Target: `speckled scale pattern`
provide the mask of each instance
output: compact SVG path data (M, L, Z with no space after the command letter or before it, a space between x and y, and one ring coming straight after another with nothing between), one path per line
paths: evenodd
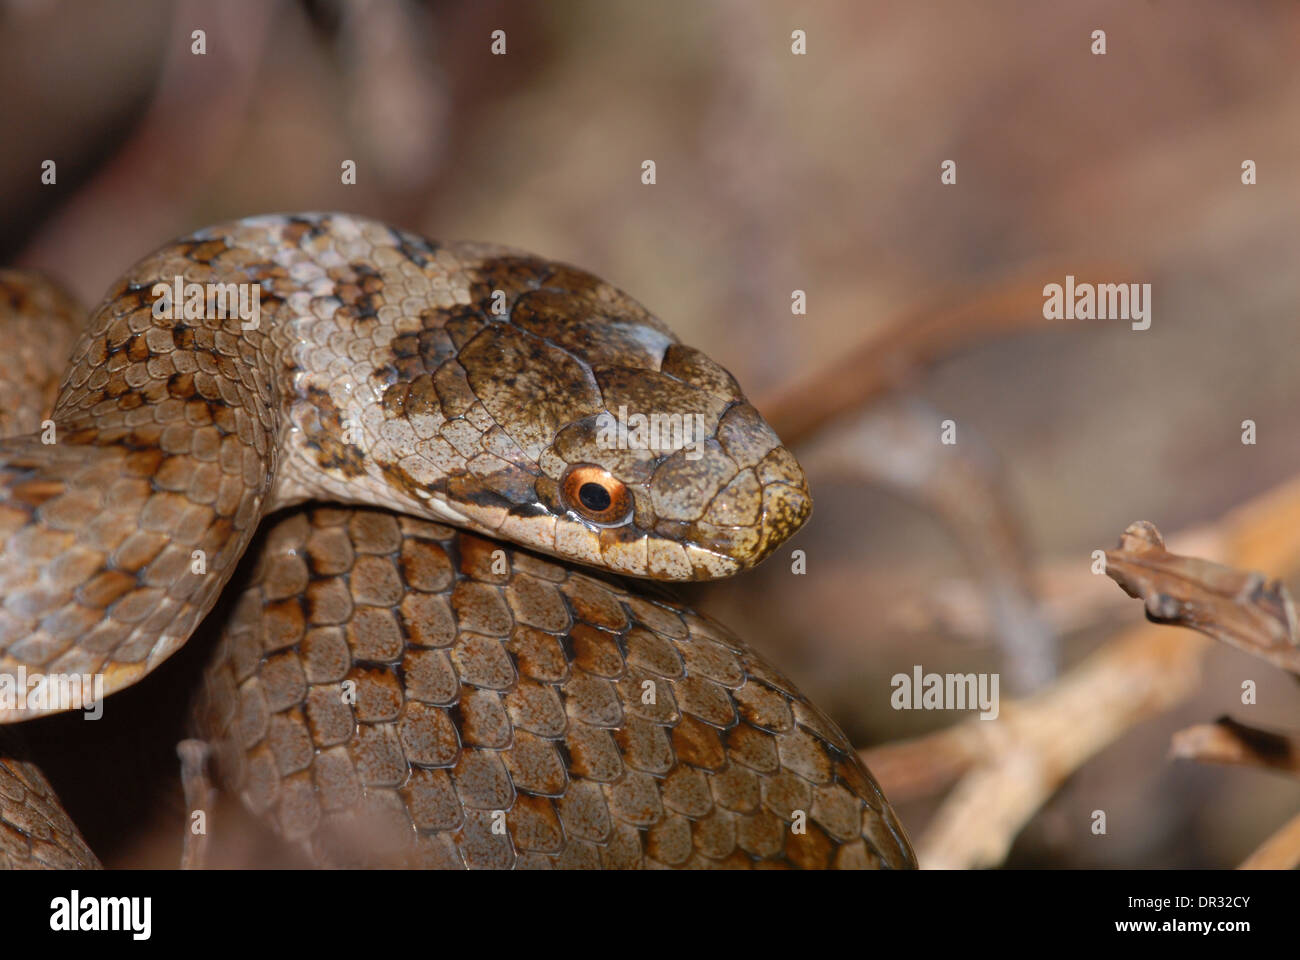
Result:
M273 289L275 266L256 263L255 250L279 243L280 229L268 223L232 229L220 243L185 241L171 244L132 267L93 313L72 350L51 416L56 426L53 444L31 434L0 440L0 671L21 667L44 673L103 673L106 692L132 684L180 646L213 603L251 537L273 492L282 420L280 402L287 392L282 356L296 321L273 299L257 330L241 330L239 317L154 318L152 285L179 276L191 282L258 281L260 272ZM28 714L0 714L0 722L27 718ZM195 551L201 551L203 572L195 572Z
M253 811L320 865L462 868L860 868L915 865L901 826L842 732L783 676L723 627L683 606L450 527L375 510L324 508L295 511L269 530L247 587L239 597L207 676L195 725L214 746L220 778ZM806 834L790 830L799 810L806 814Z
M34 764L18 758L4 749L5 743L0 739L0 870L41 869L98 869L100 864L63 808L48 781Z
M0 437L0 671L102 672L109 694L140 679L184 642L215 601L266 513L313 498L382 507L291 512L267 537L251 587L234 604L197 719L216 743L220 770L249 805L322 864L500 867L765 866L909 866L914 860L892 812L838 730L725 629L684 609L568 564L667 580L724 577L759 562L806 519L811 505L802 471L722 367L682 343L635 301L587 272L493 245L434 243L378 222L337 213L256 217L212 227L167 245L127 270L83 327L67 294L29 274L0 273L0 330L26 346L0 363ZM38 770L22 754L0 753L0 866L96 866ZM263 307L255 327L232 315L153 316L154 283L254 284ZM632 523L601 529L573 515L557 491L567 467L594 462L630 488ZM708 436L693 458L660 439L641 449L612 448L598 436L601 414L698 417ZM437 519L560 557L560 563L430 521ZM786 829L796 810L807 811L807 833ZM52 416L56 442L35 433ZM53 371L65 370L56 396L48 385ZM37 715L0 713L0 723Z
M0 340L6 347L0 354L0 436L37 431L53 405L60 375L85 314L78 303L51 278L29 270L0 270ZM101 866L61 804L56 794L36 764L27 759L30 750L18 735L0 731L0 870L37 869L96 869Z
M266 512L310 499L372 505L439 520L618 573L681 580L723 577L757 563L802 524L811 508L802 471L722 367L674 339L665 326L631 298L584 271L485 243L437 244L372 220L337 213L255 217L204 229L161 248L125 271L74 342L53 410L55 442L31 432L0 441L0 670L103 674L109 694L135 682L178 649L215 602ZM577 518L557 493L566 468L585 462L601 465L631 489L632 521L602 528ZM612 447L600 437L600 416L618 413L699 417L708 435L697 450L676 449L670 437L633 450ZM157 315L158 284L173 290L177 282L200 285L200 294L239 283L256 290L262 310L256 323L199 299L193 314L185 291L169 315ZM57 306L8 294L0 277L0 299L14 315ZM0 713L0 724L33 715Z
M0 269L0 343L5 347L0 352L0 437L40 431L42 415L52 408L68 356L85 315L73 297L51 279L33 271ZM33 336L33 325L38 325L39 335Z

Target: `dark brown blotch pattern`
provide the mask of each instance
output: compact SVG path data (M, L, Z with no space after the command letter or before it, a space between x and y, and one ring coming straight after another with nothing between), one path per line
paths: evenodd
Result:
M407 420L425 441L425 451L442 464L442 474L422 481L390 458L378 457L379 470L388 482L413 499L425 491L489 511L489 516L551 514L561 517L567 512L556 483L566 465L596 462L629 486L635 508L631 525L597 533L597 553L607 558L643 555L641 574L681 579L717 576L698 554L690 561L667 545L652 549L654 561L644 556L646 538L691 544L750 565L760 560L807 518L810 505L799 468L764 460L780 450L778 439L749 406L731 374L699 351L678 343L663 324L629 296L583 270L525 255L486 253L475 261L468 249L469 302L420 313L418 325L391 340L391 355L376 369L386 417ZM601 432L606 417L617 413L675 418L653 446L614 447ZM708 438L702 460L672 446L685 440L680 424L690 425L692 443Z
M758 867L902 867L914 863L900 825L842 732L725 628L681 606L635 593L621 582L577 573L513 548L434 524L398 520L382 511L319 509L292 514L273 528L208 674L198 721L217 748L221 777L275 828L322 865L499 868ZM350 596L352 613L340 624L337 607L326 603L267 629L280 594L294 584L309 594ZM383 633L355 625L372 617L396 627L396 644ZM790 829L799 810L807 822L805 834ZM496 550L504 551L506 568L492 562Z
M0 737L0 870L31 869L98 869L100 864L62 807L51 785L34 764L21 758Z

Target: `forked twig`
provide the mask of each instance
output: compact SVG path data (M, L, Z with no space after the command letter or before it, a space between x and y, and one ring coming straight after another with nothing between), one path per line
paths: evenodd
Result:
M1153 524L1143 521L1127 527L1116 550L1106 552L1106 571L1129 595L1143 600L1148 618L1157 623L1185 626L1249 652L1277 666L1300 674L1300 648L1297 644L1296 614L1290 596L1279 580L1269 582L1263 574L1241 570L1197 558L1169 554L1160 533Z
M1145 625L1125 632L1072 670L1054 685L1029 700L1003 705L998 720L971 719L930 736L861 753L893 802L945 785L955 772L962 777L920 838L916 849L923 868L993 867L1002 861L1022 828L1071 773L1141 720L1159 714L1192 693L1200 683L1200 658L1210 641L1159 631Z
M1143 599L1149 620L1185 626L1232 645L1300 676L1300 653L1295 610L1288 592L1280 581L1267 582L1262 574L1237 570L1213 562L1169 554L1157 529L1150 523L1138 522L1126 529L1117 551L1107 552L1107 572L1128 594ZM1267 768L1294 774L1300 773L1300 736L1263 731L1222 717L1217 723L1193 727L1174 734L1172 754L1198 760ZM1291 868L1300 863L1300 817L1296 817L1271 837L1242 864L1242 868Z
M1016 513L1007 498L995 456L967 430L960 444L945 445L939 441L943 417L918 401L891 401L826 429L804 456L804 464L824 474L835 472L891 490L934 514L945 524L971 569L975 570L1004 654L1003 663L1014 690L1027 693L1048 683L1056 674L1056 636L1038 615L1024 538Z
M992 722L974 718L934 735L861 753L894 801L940 788L958 775L962 777L916 844L922 867L992 866L1004 859L1016 835L1068 775L1138 721L1174 706L1198 687L1201 659L1212 643L1203 637L1145 624L1123 632L1041 694L1023 703L1003 704L1000 717ZM1284 576L1300 569L1300 478L1294 478L1227 514L1202 542L1214 543L1217 554L1236 567L1271 570ZM1247 618L1229 617L1243 650L1255 647L1272 652L1290 617L1278 593L1252 589L1244 593L1255 609ZM1268 639L1251 642L1239 628L1258 619ZM1211 572L1211 579L1221 588L1233 581Z

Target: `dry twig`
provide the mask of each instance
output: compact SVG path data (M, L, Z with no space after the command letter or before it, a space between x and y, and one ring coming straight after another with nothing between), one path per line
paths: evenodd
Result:
M994 454L967 432L960 445L942 445L938 440L942 416L917 401L888 402L825 431L804 456L805 465L825 475L836 471L890 490L935 514L948 528L971 569L977 572L998 640L1005 650L1004 666L1016 691L1027 692L1042 686L1056 675L1056 637L1038 616L1024 538L1016 514L1008 500Z
M1239 865L1239 869L1267 869L1290 870L1300 866L1300 813L1285 824Z
M1044 262L1028 265L983 287L960 289L901 312L874 334L830 365L766 398L757 406L788 447L808 440L833 419L864 408L881 395L893 391L907 375L991 337L1062 325L1066 321L1043 318L1043 279L1069 274L1108 276L1126 272L1111 265L1099 263L1084 266Z
M1289 671L1300 673L1300 648L1297 644L1296 614L1288 593L1280 581L1268 582L1263 574L1242 571L1213 562L1169 553L1157 528L1146 521L1131 524L1123 533L1118 550L1106 552L1106 572L1131 596L1144 600L1147 616L1154 622L1188 627L1235 646Z
M1288 592L1279 580L1268 583L1261 573L1247 573L1204 560L1173 555L1166 550L1158 530L1150 523L1138 522L1126 529L1117 551L1107 552L1107 572L1128 594L1143 599L1149 620L1185 626L1232 645L1300 676L1300 661L1295 610ZM1198 726L1176 733L1172 745L1174 755L1206 761L1246 765L1300 773L1300 737L1263 731L1223 718L1215 724ZM1300 825L1294 818L1243 863L1245 868L1294 867L1300 860Z
M1211 646L1209 639L1144 624L1123 632L1043 693L1024 703L1003 704L998 721L972 719L931 736L862 753L894 800L940 788L956 774L965 774L920 837L916 848L925 867L993 866L1003 860L1015 837L1066 776L1140 720L1174 706L1197 688L1202 656ZM1295 478L1227 514L1200 542L1237 567L1270 569L1286 576L1300 568L1300 478ZM1274 620L1280 615L1275 601L1263 600L1261 610L1272 607Z
M927 737L862 753L894 802L944 785L956 772L964 775L917 843L921 865L930 868L986 867L1000 864L1022 827L1073 771L1141 720L1164 711L1194 691L1200 682L1200 655L1210 642L1140 626L1112 641L1047 690L1026 701L1003 705L998 720L972 719Z
M1262 730L1222 717L1214 723L1189 727L1174 734L1171 743L1171 755L1175 758L1269 769L1300 776L1300 735Z

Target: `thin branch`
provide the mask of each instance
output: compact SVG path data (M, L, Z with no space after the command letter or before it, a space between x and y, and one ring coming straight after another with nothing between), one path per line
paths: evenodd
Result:
M994 642L998 625L990 617L980 584L968 579L949 578L918 584L900 581L891 594L898 598L892 609L882 614L892 628L919 634L945 636L976 645ZM1037 565L1030 575L1040 604L1037 609L1039 615L1059 636L1112 622L1129 607L1129 598L1113 589L1105 578L1094 575L1090 558L1076 556L1056 557ZM1242 546L1232 542L1235 524L1227 517L1214 524L1200 525L1179 531L1174 537L1187 554L1202 556L1231 556ZM1276 515L1278 524L1300 522L1300 516L1292 516L1286 502L1288 484L1242 508ZM1256 548L1262 550L1260 566L1271 570L1279 561L1277 547L1286 548L1286 539L1266 535L1257 539Z
M1171 742L1171 757L1214 763L1240 765L1273 770L1300 777L1300 734L1267 731L1242 724L1224 716L1214 723L1193 726L1175 733Z
M1056 674L1056 636L1038 615L1025 540L1019 520L1007 498L996 456L967 429L958 445L940 443L942 415L914 400L893 400L826 430L803 456L804 465L824 476L835 472L891 490L937 516L951 533L968 564L981 580L982 594L1004 653L1003 663L1014 691L1027 693L1048 683Z
M1125 272L1101 263L1087 265L1041 262L1030 264L981 288L962 288L900 313L876 332L827 367L778 391L757 405L787 446L802 444L832 420L862 408L881 395L895 389L908 374L992 337L1063 325L1066 321L1043 318L1044 283L1068 274L1107 276Z
M1018 833L1069 774L1138 722L1174 706L1198 688L1201 660L1213 643L1205 637L1143 623L1112 640L1049 689L1025 703L1003 703L999 720L970 719L931 737L862 753L894 800L950 781L954 768L966 771L916 844L922 867L994 866L1002 861ZM1272 570L1284 576L1300 569L1300 476L1229 512L1208 535L1220 554L1233 566ZM933 770L925 769L926 756L937 756ZM897 770L903 772L895 788L891 780Z
M998 720L970 719L938 734L891 748L893 756L880 757L881 751L864 751L862 755L894 802L906 798L908 787L939 785L954 766L965 765L967 771L922 835L917 847L921 865L930 868L988 867L1001 863L1021 829L1072 772L1143 719L1157 715L1191 694L1199 686L1201 654L1211 646L1210 641L1143 626L1129 630L1080 664L1055 685L1025 702L1003 703ZM939 762L937 775L916 773L896 784L890 778L894 771L924 769L929 755L958 759Z
M1106 572L1131 596L1143 599L1148 618L1157 623L1185 626L1235 646L1294 673L1300 673L1300 659L1295 610L1288 592L1279 580L1269 581L1263 574L1238 570L1218 563L1169 553L1156 526L1143 520L1127 527L1116 550L1106 552Z
M880 616L890 629L920 636L943 637L977 647L997 643L999 627L988 602L984 585L972 579L953 577L933 579L924 583L899 576L897 585L887 594L897 599ZM1114 590L1110 582L1090 572L1090 558L1076 555L1068 558L1056 558L1039 565L1028 576L1036 601L1034 613L1055 635L1062 636L1122 618L1130 608L1130 600Z
M186 739L177 744L177 755L181 762L181 779L188 813L186 823L181 860L181 869L203 869L208 865L208 829L207 818L213 814L216 802L216 793L207 776L207 763L210 753L210 747L204 740ZM196 824L194 820L195 814L201 814L202 823Z
M929 735L861 750L859 754L893 803L936 795L989 755L991 747L985 735L992 732L992 725L963 722Z
M1240 864L1239 869L1261 869L1292 870L1300 866L1300 813L1286 823Z

